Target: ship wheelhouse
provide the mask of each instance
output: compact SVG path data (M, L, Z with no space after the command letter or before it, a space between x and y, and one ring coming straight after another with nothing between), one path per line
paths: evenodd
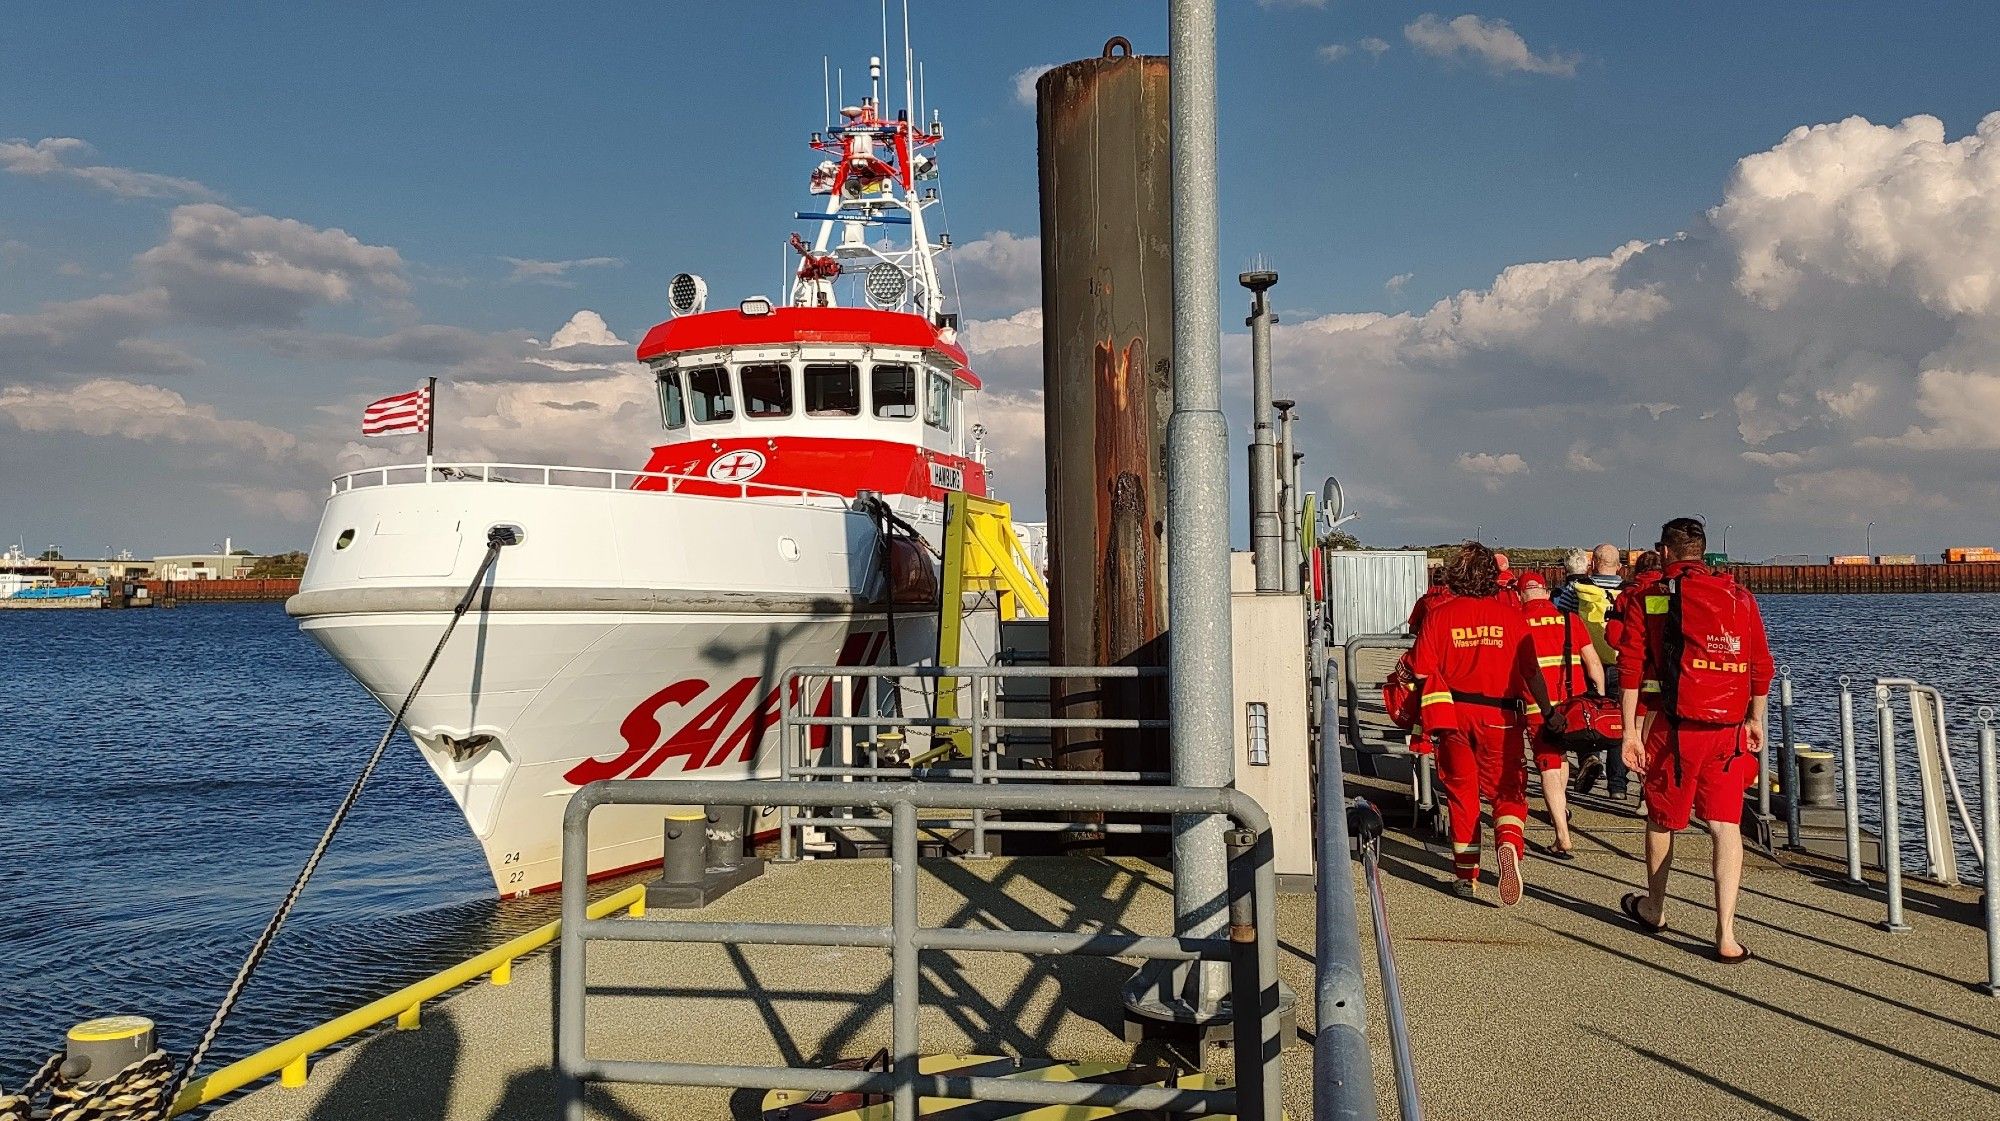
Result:
M981 386L948 328L937 328L913 314L858 308L777 307L753 299L740 308L684 316L661 323L638 349L654 380L663 435L646 470L716 484L712 489L746 498L803 488L850 498L862 490L935 504L948 489L985 493L985 474L967 415L967 398Z

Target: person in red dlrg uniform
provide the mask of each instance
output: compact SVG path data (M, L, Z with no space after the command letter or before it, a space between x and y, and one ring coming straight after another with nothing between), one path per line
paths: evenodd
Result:
M1582 615L1557 609L1541 576L1527 572L1517 581L1528 635L1544 686L1552 702L1588 693L1603 694L1605 670ZM1547 731L1537 711L1530 709L1526 717L1526 732L1556 837L1547 854L1560 860L1573 859L1567 807L1569 768L1567 752L1560 739Z
M1620 637L1621 697L1626 729L1621 753L1632 772L1642 774L1647 811L1645 892L1625 895L1620 906L1637 925L1656 933L1667 928L1665 907L1675 833L1698 811L1714 841L1712 861L1716 919L1713 957L1727 965L1749 961L1753 955L1735 938L1734 917L1742 870L1743 849L1740 825L1745 793L1758 778L1758 755L1765 746L1768 693L1775 670L1756 599L1729 576L1709 570L1702 560L1706 547L1705 528L1697 518L1677 518L1663 525L1659 546L1664 568L1655 578L1642 578L1624 593L1619 608L1624 625Z
M1405 627L1413 637L1421 634L1424 622L1433 608L1453 597L1447 585L1440 583L1429 586L1413 606Z
M1481 801L1492 804L1500 903L1511 907L1523 893L1521 869L1527 808L1520 699L1532 695L1545 721L1554 721L1522 613L1501 591L1493 552L1477 542L1468 542L1445 568L1445 582L1453 596L1431 607L1415 646L1412 669L1420 681L1421 724L1427 739L1434 740L1440 784L1445 788L1454 860L1454 892L1462 897L1473 897L1480 872Z

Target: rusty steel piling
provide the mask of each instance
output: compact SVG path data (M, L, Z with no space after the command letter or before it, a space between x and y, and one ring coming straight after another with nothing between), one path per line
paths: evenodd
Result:
M1132 54L1129 42L1115 37L1100 56L1055 67L1037 82L1042 241L1048 515L1051 558L1051 664L1163 666L1166 624L1165 427L1172 403L1173 318L1169 164L1172 153L1167 59ZM1062 729L1055 734L1053 757L1062 770L1167 770L1166 743L1159 732ZM1065 678L1052 690L1052 713L1068 717L1135 716L1164 707L1164 692L1155 678L1094 682Z

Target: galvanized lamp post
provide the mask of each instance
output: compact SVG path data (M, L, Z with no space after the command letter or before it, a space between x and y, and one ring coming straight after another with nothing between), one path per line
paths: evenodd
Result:
M1267 292L1278 280L1276 271L1260 270L1239 273L1239 283L1252 293L1251 312L1245 322L1251 329L1253 419L1250 461L1251 540L1257 591L1275 592L1283 589L1282 562L1282 524L1279 517L1277 444L1271 420L1273 406L1270 364L1270 326L1272 321Z

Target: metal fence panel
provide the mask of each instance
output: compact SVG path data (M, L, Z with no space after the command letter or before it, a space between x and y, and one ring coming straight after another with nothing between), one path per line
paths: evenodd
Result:
M1400 631L1416 602L1428 586L1429 576L1426 553L1416 550L1385 550L1377 551L1327 551L1330 645L1343 645L1351 635Z
M1092 785L984 786L926 783L838 785L779 780L693 780L671 783L641 780L605 780L586 785L571 798L564 817L563 912L557 995L557 1095L566 1121L584 1121L583 1082L594 1080L689 1085L848 1090L890 1094L896 1121L915 1121L919 1095L1056 1105L1095 1105L1189 1113L1231 1112L1246 1119L1278 1121L1282 1092L1282 1019L1278 994L1276 884L1268 817L1253 799L1234 789ZM921 1075L917 1067L918 952L945 947L960 950L1087 953L1118 956L1229 959L1240 982L1232 998L1238 1083L1232 1090L1200 1090ZM1231 820L1228 937L1211 939L921 927L917 907L917 810L943 808L1046 811L1087 808L1129 813L1221 816ZM592 1059L585 1048L586 947L589 940L708 941L730 944L880 945L885 932L892 950L892 1070L882 1073ZM674 923L626 925L588 920L584 914L588 823L592 809L605 804L663 804L667 802L712 805L791 804L819 810L849 804L893 813L891 925L887 928L753 923Z

